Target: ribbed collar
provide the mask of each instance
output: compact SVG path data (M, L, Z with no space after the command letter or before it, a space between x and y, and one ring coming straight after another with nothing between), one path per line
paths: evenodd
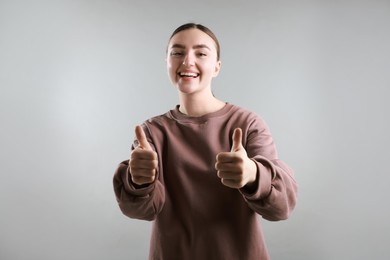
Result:
M234 107L234 105L227 103L226 103L224 107L217 111L197 117L193 116L189 116L184 114L179 111L179 105L178 105L173 109L169 111L169 113L173 119L174 119L183 123L203 123L207 121L212 118L224 116L226 114Z

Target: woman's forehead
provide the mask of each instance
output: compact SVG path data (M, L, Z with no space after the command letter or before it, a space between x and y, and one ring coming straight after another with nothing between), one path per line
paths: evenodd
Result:
M182 47L197 46L201 46L210 48L215 45L215 43L213 39L207 34L200 30L195 28L191 28L177 33L171 38L169 44L169 48L177 47L181 46Z

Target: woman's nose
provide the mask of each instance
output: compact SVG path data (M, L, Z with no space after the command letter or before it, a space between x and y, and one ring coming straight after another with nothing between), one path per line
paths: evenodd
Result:
M189 66L187 67L194 65L194 57L190 54L189 54L185 55L182 65L183 64L185 66Z

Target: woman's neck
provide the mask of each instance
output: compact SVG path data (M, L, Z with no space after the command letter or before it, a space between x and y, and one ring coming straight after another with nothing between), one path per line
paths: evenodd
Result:
M198 117L207 114L215 112L221 109L225 106L226 103L218 99L213 96L208 97L208 98L197 96L183 96L183 94L180 98L180 105L179 110L180 112L189 116Z

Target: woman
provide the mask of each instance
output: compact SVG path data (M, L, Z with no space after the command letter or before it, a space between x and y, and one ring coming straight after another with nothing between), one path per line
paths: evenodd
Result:
M176 108L162 115L151 118L135 129L136 137L130 158L120 164L114 176L114 188L119 207L127 217L153 221L149 259L269 259L259 221L260 217L273 221L287 219L296 204L297 189L292 170L279 159L268 127L260 117L253 113L244 109L217 99L212 93L211 86L212 79L217 76L221 68L219 43L214 34L207 28L198 24L189 23L178 27L173 33L169 41L166 60L169 77L173 85L177 88L180 101Z

